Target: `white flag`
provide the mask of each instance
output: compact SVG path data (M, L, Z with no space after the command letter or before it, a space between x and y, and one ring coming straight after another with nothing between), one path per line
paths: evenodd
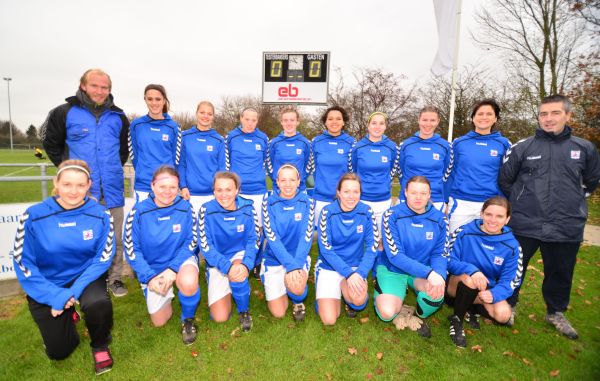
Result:
M438 50L434 61L431 67L431 72L437 76L443 75L452 69L455 50L457 42L457 13L459 10L459 0L433 0L437 24L438 36L439 43Z

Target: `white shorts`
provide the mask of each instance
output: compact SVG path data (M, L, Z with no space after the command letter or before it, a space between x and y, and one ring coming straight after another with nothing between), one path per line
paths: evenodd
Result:
M323 208L331 203L332 202L321 201L315 200L315 217L317 222L320 218L320 214Z
M149 314L153 314L157 312L161 309L174 298L173 287L170 287L165 296L148 289L147 284L141 283L140 284L145 297ZM193 265L198 270L199 270L197 257L191 256L180 266L182 267L185 265Z
M318 261L315 268L316 299L341 299L342 295L341 288L341 282L345 277L333 270L321 269ZM357 266L351 269L356 270Z
M449 212L450 232L454 232L458 228L463 225L467 224L475 219L480 218L483 202L476 202L468 201L457 199L450 198L449 205Z
M374 202L362 200L360 201L362 202L370 207L373 211L379 231L381 232L381 228L382 218L383 213L391 207L392 202L391 197L389 200Z
M287 292L284 281L286 273L285 267L281 265L275 266L265 266L263 261L260 274L262 283L264 285L266 301L274 300L286 294ZM311 257L307 255L307 259L302 269L308 274L310 270Z
M147 192L135 190L136 202L137 203L139 203L143 201L149 197L149 192Z
M215 267L206 266L206 277L208 285L208 306L210 306L217 301L229 294L231 294L231 290L228 278L226 274L224 274ZM229 261L232 262L239 259L243 259L245 251L238 251Z
M253 202L253 206L256 213L257 213L259 225L260 226L262 227L262 203L265 196L265 194L251 195L244 194L240 194L241 197L251 200Z
M191 195L189 201L193 208L195 214L198 214L199 211L201 206L205 203L210 201L214 199L214 195L200 196L195 196Z

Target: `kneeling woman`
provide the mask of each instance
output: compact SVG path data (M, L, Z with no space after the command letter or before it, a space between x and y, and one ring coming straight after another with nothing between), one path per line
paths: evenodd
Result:
M417 306L416 310L418 318L426 318L439 309L443 302L447 263L444 251L448 228L448 222L444 215L429 202L431 193L429 180L422 176L414 176L406 183L405 194L406 202L399 204L385 212L383 218L384 241L385 254L380 257L377 269L377 280L374 293L376 312L383 321L391 321L399 314L406 296L407 285L415 291L417 296ZM430 337L432 332L424 320L416 331L423 337Z
M456 346L466 347L466 339L463 328L463 321L466 314L470 310L470 319L476 319L474 312L504 325L509 321L512 311L506 299L510 297L521 282L522 268L522 255L520 247L510 228L506 226L510 218L511 212L510 204L504 197L496 196L484 202L481 213L481 218L473 221L454 232L450 241L450 260L448 265L449 275L448 295L454 298L454 315L450 316L450 336ZM479 322L470 321L475 328Z
M172 316L173 283L177 284L179 301L181 305L182 337L184 344L191 345L196 339L197 329L194 323L194 316L200 300L200 293L198 283L198 259L195 254L196 246L196 229L195 218L190 203L177 195L179 190L179 174L172 166L161 166L154 172L151 182L151 193L149 198L137 204L128 215L125 225L125 234L124 245L128 260L135 272L143 290L152 323L158 327L165 325Z
M319 246L319 256L315 267L317 311L324 325L334 325L340 314L341 306L340 298L343 296L346 306L346 312L349 317L356 317L356 312L365 308L368 301L368 289L367 278L376 258L379 241L379 235L372 209L359 201L361 196L361 185L359 177L352 173L346 173L340 179L337 186L337 198L330 204L324 207L321 213L318 226Z
M257 214L254 210L252 201L238 196L241 185L240 178L234 172L217 172L214 177L213 186L215 199L204 204L199 210L199 231L200 251L205 258L207 265L206 276L208 284L208 302L211 318L217 322L223 322L229 319L232 307L231 298L235 300L241 326L244 332L250 331L252 327L252 318L249 311L250 287L248 277L249 271L253 269L260 239L260 232Z
M285 315L288 305L288 295L293 303L293 316L295 321L303 321L305 316L305 307L303 303L308 291L307 282L311 259L309 254L313 238L314 216L314 203L305 193L298 190L301 182L299 171L292 164L284 164L279 168L276 181L278 190L264 200L262 209L264 230L267 244L266 252L261 267L261 279L265 287L265 292L269 310L275 317L280 318Z
M21 217L16 236L13 257L15 271L20 284L26 293L30 312L41 333L46 353L51 360L62 360L69 356L79 344L80 340L75 324L80 319L74 306L78 302L84 315L95 363L96 375L112 369L113 362L108 346L111 340L110 332L113 322L113 309L107 290L107 273L115 250L112 218L105 208L87 196L91 183L89 166L82 160L67 160L60 163L54 182L54 196L28 208Z

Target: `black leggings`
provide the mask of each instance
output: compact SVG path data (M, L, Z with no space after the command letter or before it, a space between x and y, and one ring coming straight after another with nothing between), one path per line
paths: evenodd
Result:
M66 358L75 350L80 340L73 318L75 305L56 317L52 317L50 306L38 303L27 295L30 312L39 329L43 339L47 355L50 359L59 360ZM113 323L113 312L111 300L107 290L106 273L85 288L79 300L91 341L91 348L99 348L107 346L111 339L110 333Z

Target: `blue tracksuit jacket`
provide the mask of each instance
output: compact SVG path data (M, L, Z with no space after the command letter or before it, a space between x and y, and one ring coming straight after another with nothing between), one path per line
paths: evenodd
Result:
M520 285L523 270L522 263L522 253L518 242L509 227L505 226L499 235L490 235L484 232L480 228L483 220L477 219L456 230L451 237L449 247L450 258L448 266L448 270L451 275L471 274L480 271L489 279L489 289L493 296L493 304L511 297L516 288Z
M303 192L298 192L294 198L287 200L274 193L264 199L262 206L264 232L267 244L264 258L266 266L274 266L283 265L287 272L303 268L310 250L313 238L314 220L314 202Z
M86 197L84 204L78 208L66 210L61 207L53 196L27 209L20 219L15 239L14 250L12 254L16 275L25 292L33 299L39 303L47 305L56 310L63 310L66 303L71 297L78 299L89 284L97 279L109 269L115 249L112 218L107 210L95 201Z
M216 199L206 203L200 208L198 219L200 251L205 258L208 266L217 268L222 274L227 274L231 266L230 260L237 252L245 251L242 263L250 270L254 268L255 260L261 238L260 227L258 223L258 217L253 207L252 201L238 196L236 202L236 209L232 211L222 208Z
M402 187L400 194L401 200L405 201L405 196L404 191L409 179L417 175L424 176L430 181L431 187L431 202L448 202L449 192L447 188L448 180L452 171L453 163L453 152L451 144L437 134L428 139L421 139L418 132L411 137L402 142L399 148L399 178Z
M201 131L194 127L192 128L183 132L182 137L182 147L178 170L180 177L180 188L187 188L192 196L205 196L213 194L212 186L214 174L219 171L223 171L226 169L225 160L225 139L213 129L206 131Z
M400 203L385 212L382 218L383 240L386 255L381 256L379 263L387 267L390 271L407 274L416 277L426 279L433 270L445 279L448 259L445 253L445 247L448 231L448 222L443 213L430 205L424 213L418 214L411 210L406 203Z
M270 141L269 148L270 162L271 164L269 176L271 177L274 191L277 187L276 182L278 169L284 164L291 164L295 166L300 175L300 190L302 191L306 189L305 179L310 173L310 169L309 165L311 152L311 142L298 132L294 136L286 137L283 132Z
M330 204L324 207L319 218L318 230L319 240L319 253L316 268L336 271L346 278L357 272L361 277L366 279L375 261L380 238L375 219L371 208L360 202L352 211L346 212L342 211L338 199ZM357 267L355 272L351 267Z
M394 142L385 136L378 142L372 142L367 136L355 144L350 151L350 171L358 174L361 180L361 199L367 201L375 202L389 200L391 197L391 182L397 171L397 148Z
M510 142L497 131L484 135L479 134L474 131L471 131L453 141L454 162L449 181L450 196L457 199L476 202L482 202L491 197L502 194L498 184L498 176L504 154L510 147Z
M180 128L174 120L166 112L163 115L165 119L159 120L153 119L147 115L136 119L131 123L129 133L129 144L130 154L135 172L135 182L134 187L136 191L151 192L151 181L154 171L162 165L169 165L175 168L179 162L181 145L181 132Z
M177 272L185 260L196 253L196 223L194 214L190 203L177 195L172 205L165 207L156 206L153 195L135 206L128 215L125 223L124 246L127 255L127 259L136 273L138 280L142 283L147 283L153 278L168 268Z
M312 139L312 151L313 157L311 161L310 167L314 169L314 180L315 184L314 193L314 200L331 202L336 196L336 189L339 178L345 173L349 171L349 153L353 144L355 143L355 139L344 132L335 137L326 131Z
M241 189L242 194L254 195L266 193L266 175L270 165L268 158L268 136L257 128L252 133L244 133L241 126L237 126L225 137L226 147L226 169L230 171L234 172L240 176L242 182Z

